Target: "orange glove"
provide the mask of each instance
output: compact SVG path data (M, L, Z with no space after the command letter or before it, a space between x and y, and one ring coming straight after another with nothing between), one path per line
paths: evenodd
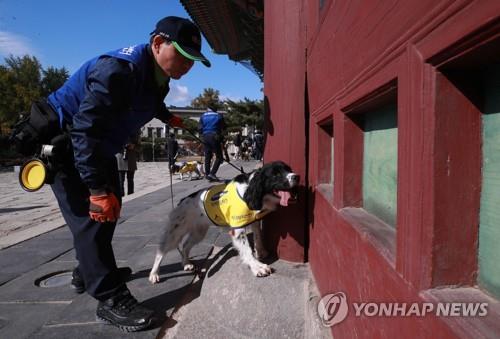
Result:
M90 195L90 199L89 214L91 219L101 223L108 222L112 222L116 221L119 217L121 208L118 200L116 196L112 193L108 193L103 195Z
M185 126L183 122L182 118L178 117L179 116L172 115L170 119L168 120L168 124L172 127L185 128Z

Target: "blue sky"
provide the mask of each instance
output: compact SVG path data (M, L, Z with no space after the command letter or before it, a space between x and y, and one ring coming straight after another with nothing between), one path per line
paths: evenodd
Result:
M178 0L21 0L0 0L0 64L9 53L18 56L28 54L37 57L45 68L49 66L66 67L71 74L85 61L104 52L135 44L147 42L156 22L164 16L172 15L189 17ZM189 73L179 80L171 80L171 91L167 97L166 105L187 106L191 100L202 92L204 88L211 87L220 91L221 97L237 100L247 97L251 99L262 99L262 84L256 75L241 65L232 61L225 55L215 55L204 38L202 53L212 62L212 67L208 68L197 62Z

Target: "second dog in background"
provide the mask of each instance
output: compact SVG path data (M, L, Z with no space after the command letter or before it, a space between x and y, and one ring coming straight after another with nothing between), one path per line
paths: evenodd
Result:
M189 161L187 162L175 162L175 163L172 168L173 172L179 174L181 180L184 180L184 175L188 175L189 180L193 180L193 174L197 175L196 179L200 179L204 177L204 172L203 167L201 163L197 161Z

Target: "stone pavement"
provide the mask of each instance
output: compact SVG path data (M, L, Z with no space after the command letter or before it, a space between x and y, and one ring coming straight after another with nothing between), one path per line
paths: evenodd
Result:
M165 163L140 163L137 174L137 193L124 200L121 218L115 233L113 244L118 265L131 267L133 272L128 285L134 295L147 306L156 310L157 321L151 328L145 331L127 334L114 327L96 322L95 313L97 302L86 294L78 295L69 287L71 271L76 264L71 235L67 227L60 227L42 234L29 222L31 216L37 226L51 221L51 213L55 213L51 192L40 192L35 199L20 191L15 195L12 183L16 183L8 174L2 173L2 191L0 216L6 229L15 222L4 214L23 221L18 228L35 232L33 237L0 250L0 338L238 338L312 338L329 337L329 331L320 328L314 311L318 297L310 278L308 265L275 261L270 264L277 270L271 277L254 278L249 269L241 264L226 232L220 228L212 227L203 241L192 249L192 256L196 265L202 269L198 275L183 271L178 251L172 251L165 257L160 270L161 282L152 286L147 279L153 260L157 242L171 208L171 200L168 173L164 174ZM183 181L175 180L173 187L175 204L186 195L209 185L205 180ZM230 178L238 173L232 167L225 165L219 171L220 178ZM256 166L255 161L242 164L247 171ZM5 183L4 175L11 180L11 187ZM17 232L11 229L9 234Z
M18 183L18 173L11 171L9 172L0 172L0 249L4 248L65 225L65 224L49 185L45 185L38 191L29 193L24 191ZM129 196L125 196L122 201L126 202L135 199L151 192L170 185L168 166L167 162L139 162L135 177L135 193ZM176 174L173 178L174 183L180 180Z

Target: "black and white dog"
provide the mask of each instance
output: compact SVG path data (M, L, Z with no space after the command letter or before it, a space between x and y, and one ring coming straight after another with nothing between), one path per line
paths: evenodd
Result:
M299 175L295 174L288 165L280 161L274 161L251 173L239 175L227 184L220 184L194 193L183 199L171 213L164 233L158 248L152 269L149 276L149 282L154 283L159 282L159 269L163 256L168 252L176 248L184 240L181 252L184 270L189 271L194 270L194 266L189 260L189 253L192 247L203 239L211 225L224 226L230 229L233 245L238 251L243 263L248 265L254 275L260 277L269 275L273 271L270 267L258 260L266 257L267 253L263 245L262 240L259 220L268 213L274 211L280 206L287 206L291 202L295 201L296 191L300 180ZM250 226L253 232L256 256L254 256L246 235L246 226Z

